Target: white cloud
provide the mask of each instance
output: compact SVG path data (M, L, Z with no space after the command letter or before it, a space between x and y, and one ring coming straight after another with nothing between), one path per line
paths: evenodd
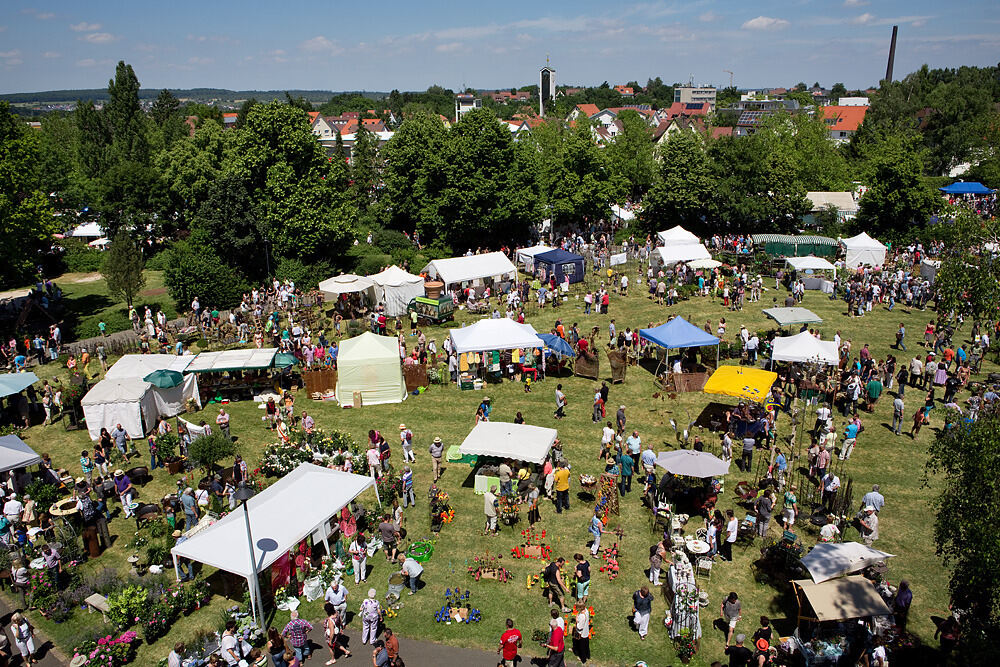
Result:
M104 44L109 43L115 40L115 36L109 33L99 32L101 33L90 33L81 38L82 40L92 44Z
M9 60L4 61L5 66L9 67L19 65L23 63L23 60L19 58L7 59Z
M212 42L224 44L238 44L239 41L224 35L200 35L188 34L186 39L189 41L199 42L198 43Z
M848 7L860 7L865 6L869 4L869 0L844 0L843 6Z
M70 29L77 32L91 32L99 30L101 27L101 23L96 23L80 22L82 23L74 24L70 25Z
M80 67L92 67L96 65L97 61L92 58L87 58L76 61L76 65Z
M44 13L40 13L35 15L37 19L42 20L48 20L56 17L55 13L49 12Z
M187 63L193 65L205 65L210 64L215 61L211 58L205 57L191 56L193 57L188 58Z
M321 35L307 40L300 44L301 49L310 53L332 55L343 53L343 48L325 37Z
M722 16L712 11L707 11L699 16L699 20L703 22L714 22L721 19Z
M47 51L42 54L43 59L44 58L50 59L59 58L61 54L57 52L51 51Z
M858 16L851 20L851 23L859 25L870 23L876 17L872 14L867 12Z
M762 16L746 21L741 27L744 29L755 30L779 30L787 27L791 24L787 20L778 18Z
M460 50L464 47L464 42L449 42L440 44L435 47L435 51L441 53L447 53L454 52Z
M0 52L0 59L6 59L15 58L20 55L20 51L17 49L12 49L12 50Z

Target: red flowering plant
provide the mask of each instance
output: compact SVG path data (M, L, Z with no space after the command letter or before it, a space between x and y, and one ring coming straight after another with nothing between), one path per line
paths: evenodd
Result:
M30 575L28 588L29 592L28 598L31 606L41 610L48 610L54 605L57 599L58 593L53 577L48 569L33 570Z

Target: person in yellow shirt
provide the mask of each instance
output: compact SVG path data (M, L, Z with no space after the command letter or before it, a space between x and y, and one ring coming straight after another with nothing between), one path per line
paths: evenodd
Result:
M561 513L564 509L569 510L569 485L570 473L564 461L560 461L557 465L557 468L554 473L554 485L556 492L556 512Z

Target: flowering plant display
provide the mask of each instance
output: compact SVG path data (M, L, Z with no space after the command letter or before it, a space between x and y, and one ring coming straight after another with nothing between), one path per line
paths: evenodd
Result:
M573 628L575 624L577 615L585 608L575 603L571 612L564 613L565 627L568 628ZM590 619L590 639L594 639L596 635L594 620L596 613L593 606L586 606Z
M468 568L468 572L473 575L476 581L480 581L482 578L495 579L503 583L510 581L513 575L500 564L501 554L495 556L487 552L481 555L475 556L472 564Z
M592 486L596 484L597 480L595 476L587 474L581 474L579 477L579 481L582 486Z
M140 616L143 612L146 605L149 593L144 587L137 585L132 585L124 588L119 591L109 594L107 603L109 608L108 617L113 624L123 630L131 627L140 620Z
M35 570L31 572L29 579L29 592L28 596L31 606L43 610L49 610L56 601L57 595L57 589L50 571L47 568L42 570Z
M338 465L343 462L343 452L350 452L354 458L361 454L360 447L351 434L345 431L336 430L328 432L316 427L311 439L313 449L319 453L335 459L339 459L332 462ZM306 434L302 432L302 442L306 443Z
M259 468L264 476L280 478L287 474L304 462L312 461L313 457L312 452L306 447L278 442L266 447L262 456Z
M612 581L617 578L619 571L619 565L618 561L619 555L619 548L617 542L610 548L602 550L602 557L605 562L599 569L601 572L605 572Z
M528 528L521 531L523 543L511 549L511 555L515 558L536 558L546 560L550 560L552 548L543 542L546 532L544 529L540 532L536 532L534 528Z
M519 508L518 497L512 494L502 495L498 497L498 514L501 520L508 525L517 520Z
M132 661L135 656L138 634L133 631L127 631L118 636L108 635L93 641L85 642L75 649L74 660L79 656L83 656L87 660L81 665L97 667L119 667Z
M697 651L697 645L692 637L689 629L685 628L680 631L679 635L675 640L675 650L679 659L685 662L690 661Z
M435 493L430 496L430 515L432 526L436 524L440 525L452 522L454 519L454 511L451 507L448 493L438 488Z
M460 588L453 589L447 588L444 595L446 603L434 614L436 622L452 622L463 623L478 622L482 620L482 614L480 610L472 607L469 601L471 594L467 589L463 592Z

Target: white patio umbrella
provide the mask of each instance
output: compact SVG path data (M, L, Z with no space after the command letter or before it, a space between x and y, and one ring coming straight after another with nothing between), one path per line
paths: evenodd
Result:
M713 477L728 474L730 464L707 452L691 450L678 450L674 451L661 452L657 457L656 464L671 473L677 475L702 478Z
M808 570L814 582L818 584L843 575L859 571L893 556L893 555L864 545L857 542L846 542L842 543L819 543L805 556L801 560L802 565Z

